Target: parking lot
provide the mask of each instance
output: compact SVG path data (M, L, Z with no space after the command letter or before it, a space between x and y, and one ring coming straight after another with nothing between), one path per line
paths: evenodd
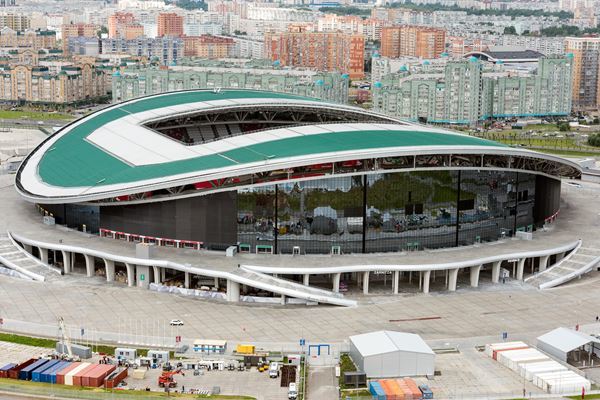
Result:
M178 387L171 389L172 392L185 390L186 393L211 393L213 389L218 386L222 395L244 395L254 397L258 400L272 400L287 399L287 387L280 387L280 379L269 378L268 372L258 372L256 367L242 371L216 370L202 370L200 375L195 376L193 370L181 370L186 375L173 375ZM130 368L130 375L126 380L127 384L124 388L142 390L149 387L152 391L165 390L158 386L158 377L162 374L162 369L147 369L144 379L134 379Z

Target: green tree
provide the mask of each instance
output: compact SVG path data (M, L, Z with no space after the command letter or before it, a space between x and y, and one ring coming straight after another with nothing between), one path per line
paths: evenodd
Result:
M515 35L517 34L516 29L514 26L508 26L504 28L504 34L511 35Z
M106 26L102 26L97 32L98 39L102 37L102 34L108 34L108 28Z
M570 126L568 122L560 122L558 125L559 131L564 132L570 131Z

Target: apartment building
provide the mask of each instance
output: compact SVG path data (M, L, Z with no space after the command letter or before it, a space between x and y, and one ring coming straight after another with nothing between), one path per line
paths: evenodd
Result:
M304 67L320 71L336 71L348 74L351 79L362 79L364 75L364 62L365 40L363 34L345 34L337 32L313 32L300 31L296 32L273 33L265 35L265 56L271 60L278 63L282 66Z
M101 39L102 54L107 55L126 54L139 57L145 57L149 60L155 61L163 65L167 65L176 64L183 55L184 51L184 44L181 38L168 37L152 38L141 37L133 40L127 40L123 38L111 39Z
M46 49L56 49L56 32L52 31L34 31L28 30L24 32L18 32L6 27L0 30L0 47L5 48L26 48L35 50Z
M396 58L407 56L432 59L439 57L445 50L446 31L442 29L420 26L405 25L401 26L387 27L382 29L381 38L381 56Z
M19 14L9 13L4 12L0 14L0 28L7 27L13 30L18 31L24 31L30 29L31 25L31 20L29 16L23 14Z
M109 38L119 38L121 37L130 40L144 35L144 28L141 24L137 23L135 16L131 13L125 12L118 12L108 17L108 34Z
M179 15L175 13L160 13L157 18L157 31L159 37L166 36L179 37L183 36L184 30L183 26L184 24L184 17Z
M600 106L600 37L569 37L565 39L565 50L572 58L573 65L572 88L573 107L577 110L597 110Z
M216 59L229 57L233 52L234 44L234 40L231 38L208 35L203 35L201 36L189 36L183 37L184 47L184 56L189 57L199 57L207 59Z

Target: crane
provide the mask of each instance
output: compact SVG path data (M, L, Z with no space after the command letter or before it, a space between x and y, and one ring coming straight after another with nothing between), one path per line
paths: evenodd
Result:
M61 336L63 345L66 347L67 353L70 358L73 358L73 355L72 351L70 338L69 338L65 324L63 316L59 316L58 319L59 332Z
M178 369L174 371L166 371L161 374L158 379L158 383L159 387L164 387L166 386L170 388L174 388L177 386L177 382L174 380L173 376L179 374L180 374L184 376L184 374L181 369Z

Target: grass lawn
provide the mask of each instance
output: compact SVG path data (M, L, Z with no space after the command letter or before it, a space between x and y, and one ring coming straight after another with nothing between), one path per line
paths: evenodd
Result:
M600 153L598 152L583 151L573 150L547 149L549 148L533 148L531 149L543 153L552 154L561 156L574 157L600 157Z
M19 119L44 120L68 120L73 119L73 116L67 114L57 113L50 113L30 111L20 111L0 110L0 119Z

